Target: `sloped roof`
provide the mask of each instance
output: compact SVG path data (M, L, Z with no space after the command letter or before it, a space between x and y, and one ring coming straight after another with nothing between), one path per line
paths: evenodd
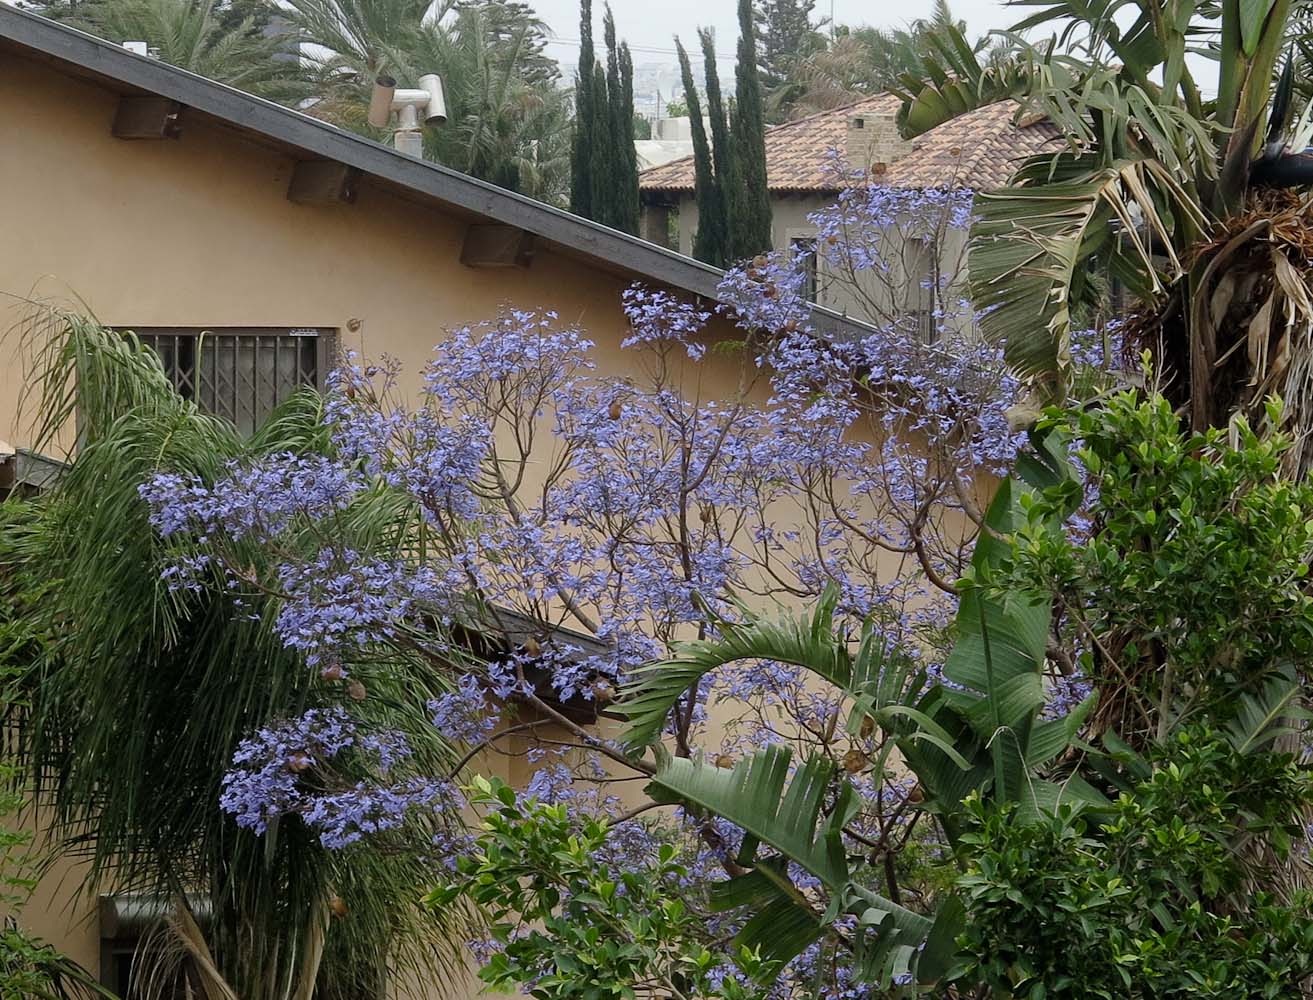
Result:
M913 140L913 150L890 165L882 180L892 186L916 188L943 187L965 187L981 190L1002 187L1025 159L1046 152L1055 152L1062 148L1061 134L1057 126L1045 119L1032 120L1025 117L1017 124L1018 104L1013 101L1004 101L979 108L950 120Z
M1001 186L1025 157L1059 147L1059 130L1049 121L1014 123L1019 106L1012 100L985 106L957 117L914 139L912 149L889 165L880 182L899 187L965 187L984 189ZM844 151L848 119L857 114L896 114L901 102L896 96L885 94L769 128L766 133L767 178L769 190L779 193L803 192L832 193L839 189L829 166L831 150ZM694 189L694 158L688 157L640 173L640 187L647 191L690 192Z
M0 1L0 59L16 56L44 61L61 71L123 95L160 95L182 104L185 116L211 121L298 160L326 159L350 166L376 181L470 221L488 221L519 227L561 254L588 261L595 267L627 278L646 281L716 300L724 271L440 165L408 156L367 138L154 59L135 54L114 44ZM865 325L826 308L815 307L812 315L819 329L828 333L852 333Z

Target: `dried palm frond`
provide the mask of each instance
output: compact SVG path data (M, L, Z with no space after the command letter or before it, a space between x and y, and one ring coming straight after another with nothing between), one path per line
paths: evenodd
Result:
M1173 399L1188 409L1193 427L1224 426L1238 415L1257 427L1263 426L1263 401L1276 394L1286 402L1282 430L1297 439L1286 459L1286 472L1301 477L1313 469L1313 236L1313 199L1287 191L1268 190L1251 193L1242 210L1215 225L1207 239L1188 249L1185 274L1163 296L1131 318L1129 339L1153 351Z

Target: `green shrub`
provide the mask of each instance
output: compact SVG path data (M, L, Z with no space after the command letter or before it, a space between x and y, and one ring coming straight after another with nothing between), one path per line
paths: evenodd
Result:
M622 872L605 860L608 826L603 820L572 816L565 805L518 798L513 789L499 780L475 779L468 798L486 814L472 851L459 857L454 875L428 898L432 906L448 906L464 898L478 905L488 921L495 949L478 975L496 991L521 990L544 1000L633 1000L638 995L746 1000L756 994L746 977L760 972L760 962L750 952L736 956L745 977L730 972L723 957L705 947L705 921L677 892L689 879L673 845L662 845L648 869Z
M1313 971L1313 920L1305 896L1282 901L1252 889L1265 866L1290 860L1292 842L1301 835L1299 817L1313 800L1313 783L1306 768L1288 754L1237 751L1221 736L1195 729L1180 732L1129 794L1123 794L1101 823L1065 808L1057 815L1023 823L1014 808L987 808L978 798L968 803L971 827L962 839L970 867L958 881L970 916L957 975L965 982L984 982L999 995L1044 1000L1160 1000L1189 997L1248 998L1292 997Z

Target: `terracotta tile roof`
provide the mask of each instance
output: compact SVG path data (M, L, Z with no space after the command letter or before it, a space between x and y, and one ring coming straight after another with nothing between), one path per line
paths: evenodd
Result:
M957 117L918 137L913 143L913 150L890 165L884 179L890 185L915 188L957 186L981 190L1003 186L1018 166L1028 157L1045 152L1055 152L1062 147L1059 129L1048 120L1023 120L1019 126L1015 121L1019 106L1014 102L1006 101L985 106Z
M989 105L960 116L916 138L911 150L893 162L881 178L883 183L903 187L933 187L964 186L982 190L1003 185L1018 164L1030 155L1060 147L1058 128L1046 121L1013 124L1018 105L1010 101ZM826 168L830 150L844 148L848 119L855 114L896 114L901 101L893 95L880 95L843 107L809 116L766 130L768 187L774 192L836 192L836 181ZM640 188L653 191L692 191L694 186L693 157L686 157L640 173Z

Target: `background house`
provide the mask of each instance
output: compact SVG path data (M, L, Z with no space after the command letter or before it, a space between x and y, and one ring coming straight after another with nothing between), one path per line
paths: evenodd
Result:
M652 138L634 140L640 171L650 169L692 155L693 146L691 121L688 117L659 118L652 123ZM664 245L666 241L664 237L656 242Z
M892 219L888 252L894 268L885 288L869 287L865 298L826 280L826 264L816 262L816 228L808 216L834 202L844 185L837 163L868 172L870 183L905 189L987 189L1003 185L1025 157L1058 148L1056 127L1045 120L1020 118L1015 101L993 104L955 118L911 141L902 137L895 122L901 99L891 95L880 95L843 107L809 116L766 130L767 178L773 211L773 245L776 250L790 249L812 262L811 286L817 303L879 325L884 309L921 315L923 337L933 338L935 302L929 286L940 285L942 294L956 296L964 273L964 230L938 239L933 226L919 227L915 219ZM640 173L644 236L691 254L698 221L693 158L689 156Z

